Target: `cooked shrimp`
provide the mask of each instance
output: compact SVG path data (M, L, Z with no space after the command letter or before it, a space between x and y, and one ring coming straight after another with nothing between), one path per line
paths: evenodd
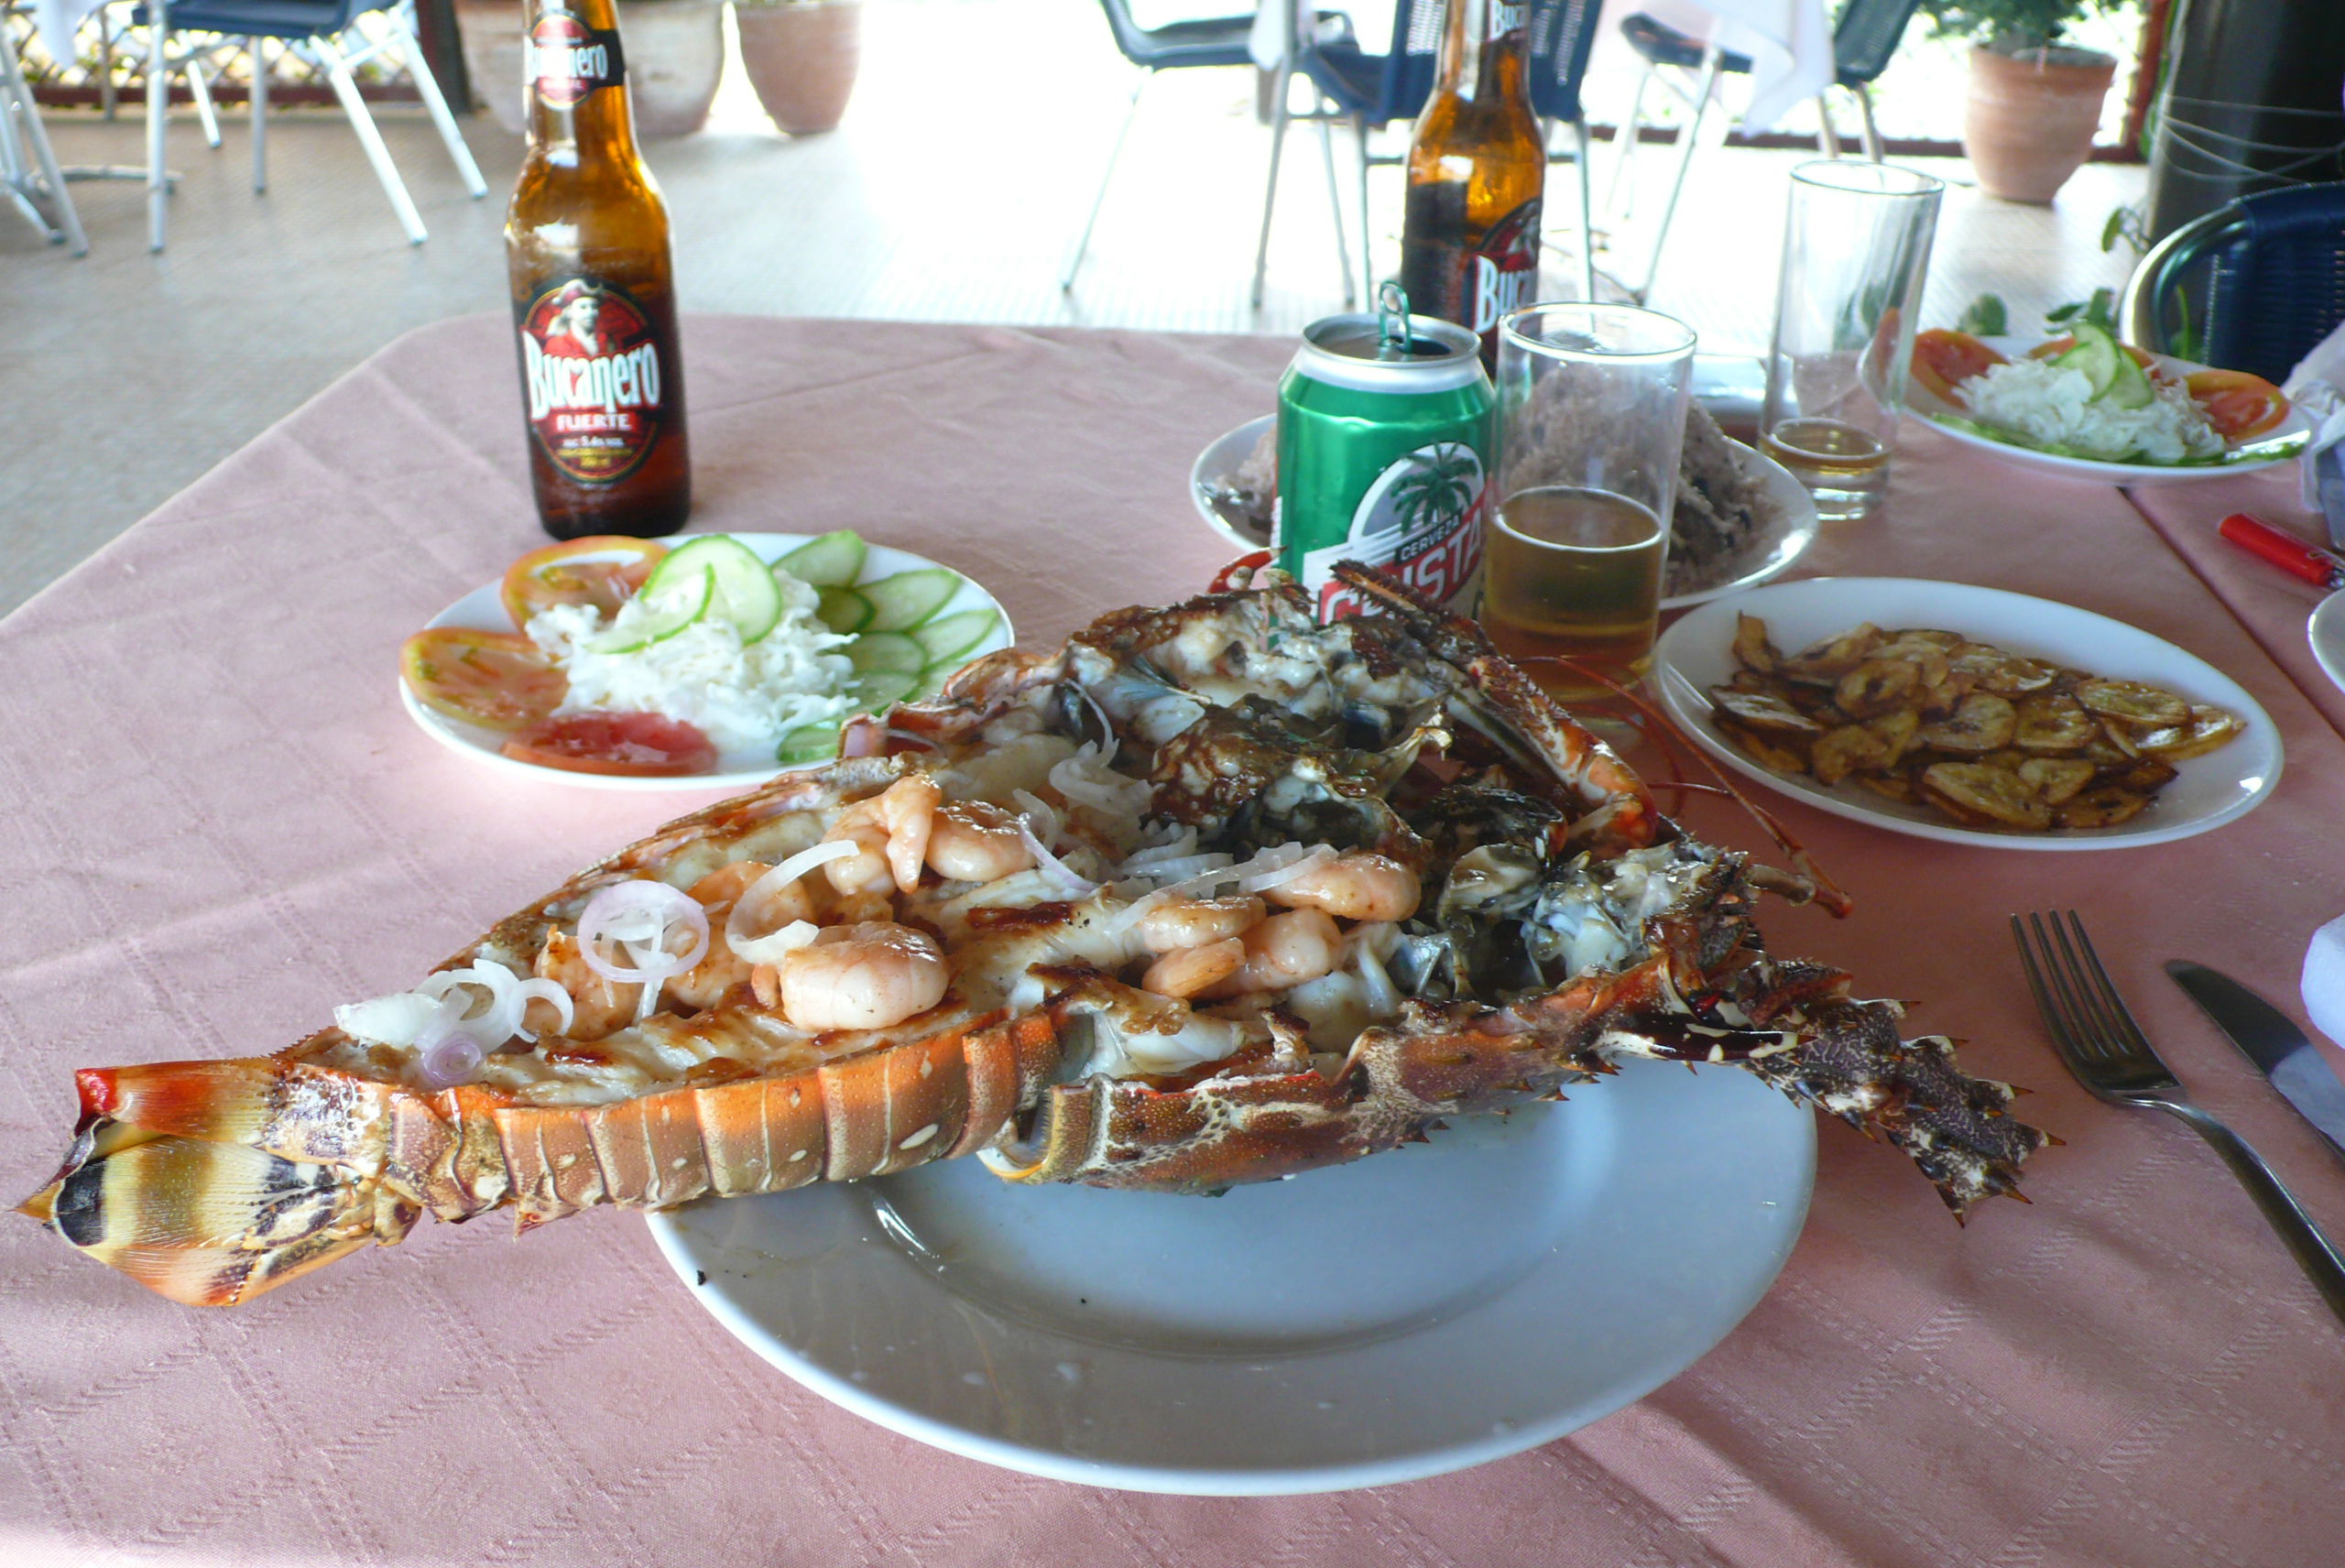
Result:
M954 801L935 811L926 846L926 863L948 880L990 883L1033 866L1037 863L1020 833L1017 819L1010 812L984 801Z
M938 943L925 933L894 922L876 921L825 928L811 945L790 953L779 966L782 1013L794 1027L809 1030L878 1029L896 1024L936 1006L946 991L950 972Z
M1421 885L1416 873L1397 860L1379 854L1360 852L1340 855L1332 860L1318 863L1263 890L1270 900L1290 908L1309 909L1356 920L1401 921L1414 914L1421 898Z
M709 910L710 947L698 965L667 981L667 995L691 1007L704 1008L715 1006L738 985L750 982L752 965L733 950L731 941L736 922L742 926L744 937L767 935L797 920L814 920L817 908L813 890L803 877L778 886L756 890L748 907L741 902L770 867L759 861L731 862L701 878L687 891Z
M1211 898L1166 898L1151 905L1136 923L1140 942L1151 953L1161 953L1221 943L1236 937L1262 920L1267 910L1262 899L1249 895Z
M635 1020L641 986L609 980L588 966L574 936L558 928L549 932L533 965L536 975L560 985L573 999L573 1018L563 1037L578 1040L595 1040ZM532 1031L543 1033L560 1029L558 1013L551 1004L534 998L528 1002L523 1023Z
M849 805L824 836L825 842L845 839L857 843L864 853L827 863L823 869L833 888L846 894L883 891L890 880L899 891L911 892L918 887L935 813L943 793L934 781L924 775L913 774L898 780L880 795Z
M1240 939L1235 938L1172 949L1153 962L1140 981L1141 989L1180 999L1200 995L1237 973L1246 962L1246 946Z
M1261 991L1282 990L1334 972L1343 956L1343 937L1332 918L1319 909L1303 909L1267 918L1242 933L1243 963L1235 972L1208 989L1208 996L1229 996Z

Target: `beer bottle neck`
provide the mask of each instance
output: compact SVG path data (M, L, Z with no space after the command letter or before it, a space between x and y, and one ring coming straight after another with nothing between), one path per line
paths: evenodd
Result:
M1441 93L1476 102L1524 93L1528 64L1528 5L1525 0L1450 0L1438 65L1438 89Z
M573 166L584 156L633 160L638 157L622 49L614 0L528 0L524 60L531 157Z

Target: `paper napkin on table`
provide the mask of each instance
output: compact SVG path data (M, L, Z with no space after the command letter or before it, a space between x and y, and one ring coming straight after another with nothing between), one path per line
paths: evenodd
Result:
M2313 455L2345 440L2345 325L2340 325L2305 356L2289 374L2283 389L2314 426L2311 443L2305 452L2299 468L2300 500L2307 511L2321 512Z
M2345 1044L2345 915L2316 930L2306 954L2299 988L2313 1027L2334 1041Z

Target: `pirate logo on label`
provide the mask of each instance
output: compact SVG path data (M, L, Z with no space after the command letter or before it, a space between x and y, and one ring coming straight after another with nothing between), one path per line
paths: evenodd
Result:
M528 36L525 71L540 101L553 108L572 107L599 88L623 82L624 64L617 30L592 30L576 15L552 10L539 18Z
M551 288L520 312L519 326L528 419L536 439L556 468L575 481L590 485L614 483L639 466L656 443L662 426L662 367L660 343L642 307L622 289L581 278Z

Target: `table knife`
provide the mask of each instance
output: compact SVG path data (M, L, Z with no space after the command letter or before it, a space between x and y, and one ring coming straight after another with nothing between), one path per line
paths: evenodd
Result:
M2313 461L2317 492L2332 548L2345 550L2345 441L2326 447L2315 454Z
M2302 1031L2261 996L2218 972L2188 961L2174 960L2165 964L2166 971L2232 1042L2263 1072L2274 1087L2345 1158L2345 1087Z

